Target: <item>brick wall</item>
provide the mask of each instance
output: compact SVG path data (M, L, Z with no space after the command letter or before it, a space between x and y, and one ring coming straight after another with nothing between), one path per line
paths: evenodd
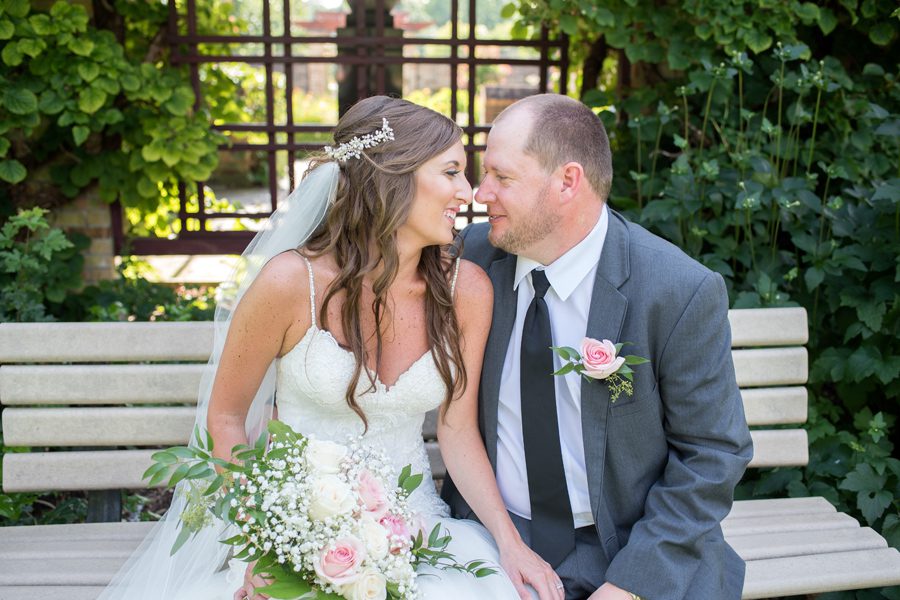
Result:
M89 191L67 205L55 209L49 215L51 226L59 227L68 232L79 232L91 238L91 244L84 253L85 259L83 275L86 284L116 278L110 208L109 204L99 199L95 193Z

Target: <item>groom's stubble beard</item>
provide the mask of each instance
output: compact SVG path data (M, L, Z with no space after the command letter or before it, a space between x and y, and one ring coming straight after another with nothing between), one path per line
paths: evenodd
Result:
M492 225L488 235L489 242L494 246L511 254L520 255L555 231L560 221L560 215L548 209L548 202L545 201L549 193L550 182L548 180L537 195L530 214L523 213L516 224L509 220L507 230L502 234L496 233Z

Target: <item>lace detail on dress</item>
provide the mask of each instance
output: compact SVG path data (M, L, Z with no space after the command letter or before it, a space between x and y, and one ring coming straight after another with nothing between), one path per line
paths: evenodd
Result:
M301 340L277 362L277 403L279 419L301 433L340 442L364 434L363 421L346 404L345 393L355 366L355 359L352 353L341 347L329 332L318 327L315 320L315 296L311 263L307 260L310 278L311 325ZM356 397L369 422L362 441L383 451L395 467L397 476L404 466L410 464L414 473L424 473L423 482L410 497L411 507L424 515L449 516L449 509L438 496L433 484L429 461L422 437L422 427L426 413L440 405L447 391L430 352L426 352L401 374L394 385L387 387L376 376L374 386L364 374L356 383Z

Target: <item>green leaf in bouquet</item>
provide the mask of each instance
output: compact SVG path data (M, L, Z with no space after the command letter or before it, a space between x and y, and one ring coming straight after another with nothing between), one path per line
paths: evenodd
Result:
M192 459L196 458L196 453L194 448L184 446L170 447L166 451L171 454L178 458L187 459Z
M170 556L174 555L180 548L188 540L191 535L191 530L186 527L182 526L170 552Z
M247 558L250 554L250 550L252 547L252 545L248 544L236 553L233 557L234 558L239 560L243 560Z
M278 448L271 450L267 453L268 460L282 459L286 458L289 453L290 453L291 449L290 447L285 447L281 448Z
M271 435L289 439L293 437L297 435L289 425L277 420L270 420L267 425L267 430Z
M215 471L208 466L205 462L199 462L191 466L185 476L185 479L208 479L214 476Z
M169 465L162 463L155 463L145 471L141 478L144 479L149 479L153 477L161 471L164 471L168 469Z
M434 526L429 536L428 543L428 547L437 547L437 541L440 535L440 522Z
M411 474L412 470L411 465L407 465L402 469L398 479L398 487L402 488L405 481Z
M223 486L224 482L224 476L220 474L214 478L208 487L203 493L203 496L208 496L213 494Z
M255 587L255 591L276 599L292 600L309 593L313 590L309 583L298 579L293 581L281 581L265 586Z
M171 465L178 462L176 456L167 451L158 451L151 455L151 459L155 462L160 463Z
M259 437L253 447L260 453L264 453L266 448L268 444L268 433L262 433Z
M168 486L173 487L178 483L183 480L191 468L191 465L188 463L183 463L176 468L169 481Z
M401 488L408 494L412 493L421 483L423 479L423 474L419 473L420 474L413 475L406 478L401 485Z
M253 574L256 575L264 573L268 573L273 566L277 565L276 554L268 553L262 556L255 564L253 570Z
M235 546L239 545L244 542L244 538L243 534L239 534L221 541L222 544Z

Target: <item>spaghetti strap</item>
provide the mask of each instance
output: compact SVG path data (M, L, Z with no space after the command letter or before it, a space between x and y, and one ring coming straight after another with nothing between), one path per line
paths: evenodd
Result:
M295 250L296 253L303 258L307 265L309 277L310 299L311 321L312 326L318 327L316 319L316 310L315 289L313 268L310 260L300 252Z
M460 259L458 256L455 261L454 273L451 284L451 298L455 297L455 289L459 273Z

